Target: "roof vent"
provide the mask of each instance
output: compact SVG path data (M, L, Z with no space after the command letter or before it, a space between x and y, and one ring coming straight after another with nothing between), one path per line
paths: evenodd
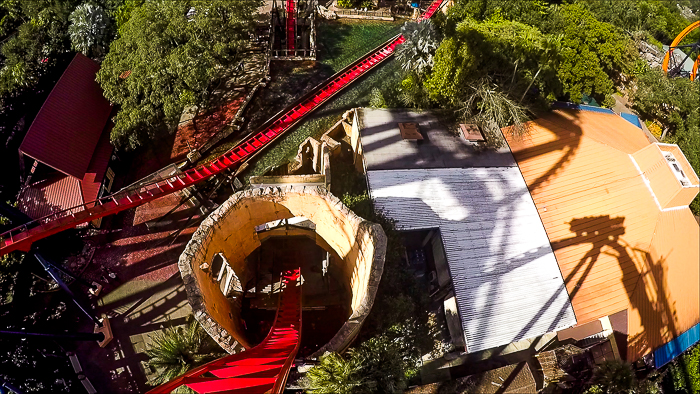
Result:
M479 128L476 124L459 124L460 128L464 136L467 141L483 141L485 140L482 133Z
M402 139L407 140L423 140L424 138L420 133L418 127L418 123L412 122L407 122L403 123L398 123Z
M660 209L668 209L688 206L696 196L700 188L700 181L683 153L677 145L654 143L643 148L631 155L634 163L643 177Z
M664 152L664 156L667 162L671 168L674 174L683 187L690 187L691 185L690 181L681 168L673 153L669 152Z

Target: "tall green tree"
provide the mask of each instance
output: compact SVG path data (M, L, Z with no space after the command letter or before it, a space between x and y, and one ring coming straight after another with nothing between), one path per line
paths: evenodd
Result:
M558 67L558 75L564 87L564 91L573 102L579 102L584 93L601 101L614 91L613 79L618 78L620 73L628 71L633 54L630 41L626 36L621 36L615 27L607 23L599 21L587 8L579 4L570 4L560 8L560 25L552 28L563 32L563 37L561 53L561 61Z
M686 78L669 78L659 69L647 68L636 77L636 88L631 96L634 109L638 111L643 118L658 121L664 129L662 142L679 144L678 145L697 174L700 174L700 109L698 105L700 98L700 79L692 81ZM700 198L696 198L689 206L695 215L700 215Z
M429 71L434 64L433 57L439 44L438 35L430 20L426 20L419 22L407 22L401 29L402 34L406 41L397 48L396 54L397 58L402 65L402 69L422 75Z
M469 88L469 83L490 76L500 85L510 89L516 84L522 91L538 74L538 85L543 92L550 92L558 90L555 72L558 56L554 56L558 51L559 39L545 36L537 28L520 23L497 18L484 22L479 22L469 17L458 24L453 35L443 40L436 52L433 71L425 83L432 98L440 102L446 102L457 105L473 93Z
M683 17L678 6L678 2L653 0L583 0L584 4L595 14L598 19L618 27L628 33L639 31L646 31L662 43L669 44L691 21Z
M13 15L16 21L7 21L6 26L10 30L0 50L1 67L0 72L0 96L16 93L20 89L31 88L36 86L43 75L59 61L60 55L70 51L70 42L67 32L68 18L74 7L75 1L63 1L58 0L46 4L38 1L30 1L23 3L17 8L12 8L6 16ZM16 3L8 2L5 6L9 6Z
M515 21L534 26L538 26L547 16L550 3L558 3L558 1L546 0L520 0L516 1L506 0L457 0L454 6L449 9L448 13L452 19L461 20L469 18L481 21L492 19L494 16L508 20Z
M240 61L244 55L260 2L259 0L201 0L179 1L154 0L147 2L131 11L130 19L120 28L120 35L112 44L99 72L97 78L103 89L106 98L120 107L111 136L112 142L118 146L136 148L148 138L155 138L173 129L184 107L203 104L206 100L210 84L219 77L232 65Z
M69 32L72 45L75 50L80 52L89 57L98 59L103 57L106 52L106 46L109 40L110 29L109 31L110 20L105 10L101 6L85 3L78 6L70 15L70 21Z

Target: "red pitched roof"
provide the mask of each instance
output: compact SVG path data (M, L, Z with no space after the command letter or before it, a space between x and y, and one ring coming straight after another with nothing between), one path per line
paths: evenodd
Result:
M87 170L81 182L82 195L84 202L90 202L96 200L110 160L113 149L109 141L109 137L112 124L110 121L96 147L91 161Z
M18 209L33 219L37 219L53 213L65 210L83 203L81 192L80 180L55 172L53 177L37 182L22 190L18 200Z
M111 105L103 96L101 87L95 80L96 74L100 67L96 62L78 53L63 74L45 102L28 131L20 147L20 152L64 173L82 180L85 176L111 111Z

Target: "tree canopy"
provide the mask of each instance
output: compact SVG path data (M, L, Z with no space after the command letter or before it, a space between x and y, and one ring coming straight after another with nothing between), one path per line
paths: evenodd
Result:
M700 109L698 105L700 94L700 79L692 81L686 78L669 78L659 69L651 69L647 67L643 72L636 77L636 88L631 97L635 108L643 118L658 121L668 132L662 142L678 144L694 170L700 174ZM700 213L700 198L696 197L690 206L692 211L696 214Z
M469 92L468 82L478 80L488 75L502 79L505 84L510 84L514 79L519 82L533 77L539 67L546 67L548 77L543 79L542 88L546 91L556 91L557 87L552 78L557 57L555 56L558 38L547 37L536 28L520 23L496 18L482 23L468 17L456 26L455 32L441 43L436 53L433 72L425 83L433 99L444 101L456 105L465 99ZM517 72L521 78L515 78Z
M70 42L67 35L68 19L74 2L68 1L57 1L47 7L39 8L39 2L30 1L26 3L14 2L6 2L2 4L6 13L0 23L5 41L0 50L2 65L0 69L0 96L14 93L19 89L35 87L41 76L57 63L57 55L68 52L70 48Z
M103 8L97 5L85 3L77 7L70 15L70 20L69 33L73 48L78 51L89 57L100 58L105 54L110 32L109 30L110 20Z
M119 38L113 42L98 74L97 80L102 86L106 98L120 107L111 136L114 145L134 148L140 145L148 138L168 132L172 129L185 106L198 105L205 101L210 84L229 66L239 61L243 56L260 2L256 0L193 0L189 1L149 1L131 11L129 19L120 28Z
M562 45L562 61L558 68L558 75L564 86L564 92L568 94L572 101L579 102L583 94L603 99L614 91L612 78L617 78L620 72L627 70L632 55L629 41L625 36L621 37L613 26L607 23L598 21L592 13L580 4L573 4L562 7L561 11L560 26L554 27L558 30L563 31L564 37Z

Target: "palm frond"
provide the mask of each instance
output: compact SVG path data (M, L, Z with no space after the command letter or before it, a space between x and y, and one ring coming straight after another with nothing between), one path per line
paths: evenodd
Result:
M219 357L224 353L219 349L213 350L215 343L204 331L195 319L191 319L187 325L178 327L168 327L161 331L154 334L150 337L152 344L145 352L149 359L146 363L157 370L156 376L149 383L155 385L164 383L182 374L195 367Z

